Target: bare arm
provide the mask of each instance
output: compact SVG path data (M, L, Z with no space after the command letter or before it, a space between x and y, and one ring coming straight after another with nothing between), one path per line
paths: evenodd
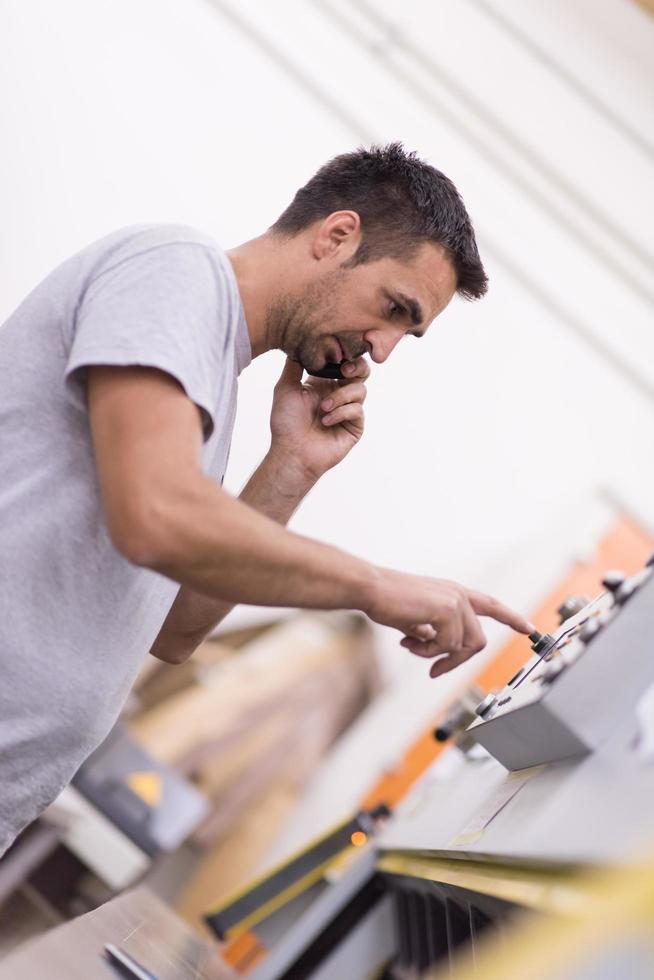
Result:
M232 496L201 472L201 429L198 411L174 380L162 373L147 368L90 368L89 408L96 460L109 532L118 550L135 564L149 567L210 597L249 604L311 608L357 608L365 603L374 570L368 563L324 544L298 536Z
M274 390L270 420L271 443L268 453L240 495L240 500L284 527L308 491L326 471L340 462L358 442L364 431L363 404L367 394L365 385L370 369L365 359L357 359L346 368L346 380L339 383L311 378L303 382L303 371L297 363L287 360ZM232 603L202 595L187 586L182 586L151 650L154 656L171 663L183 662L233 607Z
M185 661L234 607L234 603L206 596L186 586L182 586L150 651L153 656L168 663L180 663ZM292 487L281 463L272 454L268 454L254 473L241 493L239 499L284 527L311 487L309 480L294 480Z
M485 641L476 615L490 615L522 632L529 632L529 623L496 600L450 582L404 574L377 567L333 547L294 534L240 500L234 499L201 472L201 428L197 409L173 379L149 368L90 368L88 390L90 419L97 467L109 532L116 547L131 561L157 571L205 595L228 602L304 608L362 610L377 622L395 627L422 645L409 647L415 654L450 659L452 667L484 646ZM286 461L291 472L294 465L291 457Z

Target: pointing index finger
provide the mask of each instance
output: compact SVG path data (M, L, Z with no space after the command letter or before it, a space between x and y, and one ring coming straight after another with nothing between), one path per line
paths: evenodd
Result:
M476 614L490 617L510 627L519 633L528 634L533 631L533 626L522 616L491 596L470 590L467 596Z

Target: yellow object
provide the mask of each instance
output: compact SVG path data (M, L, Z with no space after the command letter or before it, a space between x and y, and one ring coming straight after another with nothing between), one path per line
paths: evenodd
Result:
M624 978L654 976L654 861L650 860L642 864L615 870L590 872L576 884L584 893L584 900L574 916L548 915L517 922L513 931L483 939L473 952L464 952L444 968L433 969L423 976L423 980L523 980L569 980L573 977L608 976L607 968L610 964L614 972L609 975Z
M381 856L377 863L378 870L386 873L440 882L490 896L544 913L575 917L585 913L591 900L586 884L586 873L571 866L550 866L532 867L488 861L444 858L435 856L410 856L402 852L387 852Z
M149 806L153 808L158 806L161 802L163 794L163 783L161 775L156 772L150 771L132 772L126 779L129 788Z
M253 929L257 924L270 916L276 911L326 876L326 872L334 862L344 852L340 852L313 869L304 876L266 902L259 906L250 914L225 932L225 938L230 941Z

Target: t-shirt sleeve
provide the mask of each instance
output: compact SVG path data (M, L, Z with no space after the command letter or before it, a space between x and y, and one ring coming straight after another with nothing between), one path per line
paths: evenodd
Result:
M227 352L226 277L207 246L191 242L181 242L156 246L126 258L98 274L87 287L77 310L74 333L65 372L68 394L78 406L86 406L86 370L91 365L140 366L156 368L174 377L201 412L204 441L213 433L218 395L217 387L224 372Z

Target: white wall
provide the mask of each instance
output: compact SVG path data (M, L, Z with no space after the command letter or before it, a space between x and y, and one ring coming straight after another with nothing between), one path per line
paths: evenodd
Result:
M0 9L0 212L4 215L0 245L0 316L7 314L36 281L68 254L118 226L149 220L190 222L212 233L227 247L258 233L272 222L298 187L324 160L365 140L402 139L455 179L474 217L492 288L480 304L455 302L422 342L410 340L370 380L367 436L350 459L324 479L295 520L295 527L385 564L464 580L525 606L545 583L536 555L525 561L525 546L548 530L549 540L602 487L608 487L654 526L653 336L651 326L653 227L651 210L654 67L654 20L627 0L553 2L385 0L370 5L393 26L375 28L356 3L289 0L92 0L6 0ZM261 357L243 376L240 408L227 483L239 488L268 445L267 411L280 354ZM398 651L395 663L405 676L425 668ZM384 634L394 657L396 637ZM554 66L528 45L539 45Z

